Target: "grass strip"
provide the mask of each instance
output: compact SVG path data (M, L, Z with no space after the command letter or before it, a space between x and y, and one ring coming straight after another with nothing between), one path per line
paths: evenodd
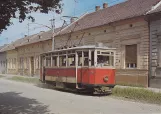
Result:
M15 76L11 78L7 78L10 80L21 82L29 83L34 84L39 84L40 82L38 78L25 77L21 76Z
M0 78L6 77L1 75L0 74Z
M161 104L161 93L153 92L153 91L142 88L125 88L115 87L112 92L112 94L113 96L122 97L129 99L132 99L138 101L146 102L148 103Z

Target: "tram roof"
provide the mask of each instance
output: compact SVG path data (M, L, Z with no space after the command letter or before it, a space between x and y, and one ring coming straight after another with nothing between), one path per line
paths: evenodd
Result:
M76 50L89 49L96 49L109 50L116 50L116 48L111 48L103 46L87 45L83 45L85 46L74 47L70 48L66 48L57 50L49 51L45 53L41 53L44 54L55 52L58 52L72 50Z

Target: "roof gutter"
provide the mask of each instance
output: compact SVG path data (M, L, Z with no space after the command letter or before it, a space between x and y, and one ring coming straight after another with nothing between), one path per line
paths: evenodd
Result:
M156 9L161 5L161 1L159 2L154 6L151 8L152 9L148 11L145 15L147 15L151 13L152 11Z

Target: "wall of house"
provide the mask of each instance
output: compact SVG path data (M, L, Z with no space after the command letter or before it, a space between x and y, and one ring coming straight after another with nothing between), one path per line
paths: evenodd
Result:
M39 76L40 72L40 54L46 52L51 51L52 49L52 40L48 40L46 41L38 42L33 44L29 44L24 46L18 47L18 65L19 63L18 71L20 75L33 76Z
M99 42L101 42L105 45L109 47L112 47L117 49L116 58L116 83L121 84L128 84L141 85L148 86L148 76L149 48L149 33L148 22L145 21L143 17L137 17L139 18L135 18L118 22L116 22L112 24L89 29L72 33L71 38L69 38L70 34L63 35L55 37L55 49L61 48L67 44L68 46L77 45L93 45ZM125 61L125 57L126 51L125 49L126 45L132 45L134 44L138 45L137 46L137 68L132 69L126 68Z
M6 53L4 52L0 52L0 74L5 74L7 70L7 66L6 61L7 63L6 58Z
M151 51L151 59L150 63L151 61L150 66L151 70L150 79L150 87L154 87L161 88L161 19L156 19L158 20L152 20L150 23L150 35L151 49L150 47Z
M10 74L18 74L18 69L17 56L17 51L18 50L15 49L7 51L7 58L6 56L7 60L7 73Z

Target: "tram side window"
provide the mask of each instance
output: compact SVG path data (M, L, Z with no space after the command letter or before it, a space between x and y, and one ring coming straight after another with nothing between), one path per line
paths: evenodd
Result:
M82 52L78 52L78 66L82 66Z
M92 51L91 54L91 66L94 66L94 51Z
M47 67L51 67L51 57L47 57L46 60L46 65Z
M57 66L57 57L52 57L52 65L53 67Z
M98 65L99 66L114 66L114 57L113 56L105 55L98 55L97 59Z
M59 61L60 62L59 65L62 66L66 66L66 56L60 56Z
M84 66L88 66L89 64L89 52L84 52Z
M75 66L75 55L68 55L68 66Z

